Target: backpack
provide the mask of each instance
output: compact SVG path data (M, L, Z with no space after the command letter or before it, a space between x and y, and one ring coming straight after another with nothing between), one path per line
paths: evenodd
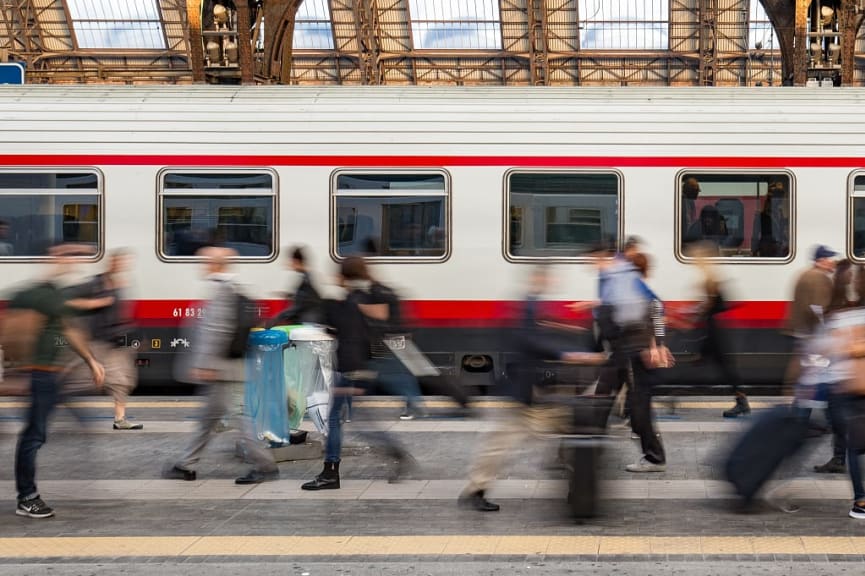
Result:
M244 357L246 354L250 332L258 325L259 321L258 309L255 302L239 291L235 291L235 296L236 300L235 307L236 314L234 327L226 355L227 358L235 359Z
M39 336L46 324L46 317L36 310L24 308L6 308L0 316L0 382L3 378L5 372L28 366L32 362Z

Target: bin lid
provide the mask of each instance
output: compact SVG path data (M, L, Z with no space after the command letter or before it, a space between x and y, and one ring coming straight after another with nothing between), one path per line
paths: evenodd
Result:
M330 341L334 338L328 334L324 329L316 326L303 326L292 329L289 334L290 341Z
M298 324L294 325L275 326L270 329L280 331L284 333L288 336L294 329L303 327L303 324Z
M284 332L276 330L263 330L259 331L250 332L248 342L249 346L274 346L283 345L288 343L288 337Z

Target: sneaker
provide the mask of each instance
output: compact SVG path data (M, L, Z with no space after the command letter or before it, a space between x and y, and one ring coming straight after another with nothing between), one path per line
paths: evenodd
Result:
M16 515L39 519L48 518L54 516L54 511L38 496L30 499L17 501Z
M824 464L815 466L814 467L814 471L818 473L826 473L830 474L841 473L846 473L846 468L844 460L845 459L834 457Z
M113 430L139 430L143 429L143 424L138 423L134 424L130 422L125 418L122 418L124 419L114 421L113 426Z
M399 416L399 420L405 421L409 421L413 420L417 417L414 413L408 412L404 412Z
M630 464L626 466L626 471L634 473L639 473L662 472L666 470L666 465L662 463L653 463L649 461L644 457L640 459L640 461L634 464Z
M853 505L849 513L849 517L856 519L861 519L865 520L865 501L856 501Z

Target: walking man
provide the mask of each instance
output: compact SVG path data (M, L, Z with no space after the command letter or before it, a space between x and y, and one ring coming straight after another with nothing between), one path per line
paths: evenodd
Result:
M16 515L34 518L50 518L55 512L41 499L36 483L36 458L38 451L46 441L48 419L58 399L58 374L61 370L59 341L65 338L74 351L83 358L91 373L96 386L101 387L104 377L104 369L91 353L85 336L69 324L69 319L74 313L66 304L58 285L61 278L70 272L74 263L73 256L82 254L82 249L69 245L53 247L49 253L53 260L48 276L13 296L9 303L5 318L4 333L12 328L13 324L21 325L15 318L24 318L23 314L30 314L30 319L23 321L37 330L32 352L30 393L31 399L25 427L19 436L15 457L15 475L18 498ZM23 338L23 334L19 332L18 337Z
M162 475L166 478L191 481L196 479L195 465L199 462L201 454L216 432L216 427L231 408L232 384L241 380L242 362L228 357L238 320L238 295L233 275L228 272L230 258L237 253L227 248L210 247L199 250L198 255L204 258L204 275L208 285L208 297L203 308L203 317L195 327L192 340L191 363L188 376L190 381L207 386L207 400L195 437L183 455L173 463L166 465ZM254 466L247 474L234 480L238 484L252 484L278 479L279 472L271 454L252 437L252 428L249 419L242 415L236 415L240 421L236 427L242 431L244 452Z

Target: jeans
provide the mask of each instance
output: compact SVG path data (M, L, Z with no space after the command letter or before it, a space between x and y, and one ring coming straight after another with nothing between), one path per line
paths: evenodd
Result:
M847 449L848 469L852 485L855 501L865 501L865 487L863 487L863 482L860 461L860 455L848 442ZM845 396L844 401L845 413L847 418L865 413L865 398L857 396Z
M343 437L342 422L341 417L343 406L350 405L351 395L337 393L339 388L353 388L368 389L371 384L367 381L354 381L337 374L335 381L331 404L328 416L328 433L325 448L325 463L333 463L340 462ZM360 434L375 443L383 444L390 455L400 457L407 453L404 449L389 433L382 432L368 432Z
M340 461L342 442L342 421L341 417L343 406L347 405L352 396L333 394L328 419L328 432L325 449L325 463L335 463ZM338 382L338 385L345 386L349 385L348 381Z
M34 370L31 375L31 403L27 416L27 425L19 437L16 451L15 464L16 487L19 500L26 500L38 496L38 492L35 479L36 473L36 458L39 448L46 442L48 419L57 402L58 394L57 374L53 372L40 371Z
M373 359L370 365L370 369L378 373L377 382L383 390L392 395L405 396L408 409L421 409L420 389L416 377L395 357L391 357Z

